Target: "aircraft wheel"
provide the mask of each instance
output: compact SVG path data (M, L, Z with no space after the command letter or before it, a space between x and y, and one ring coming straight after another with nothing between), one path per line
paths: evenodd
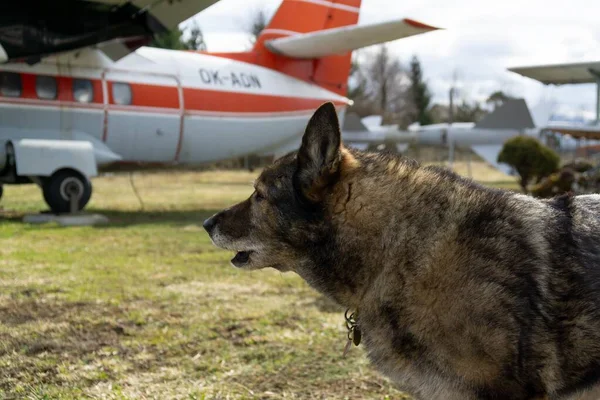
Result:
M82 210L90 200L92 192L92 187L91 183L87 178L76 172L71 170L62 170L56 172L50 177L43 182L42 189L44 198L51 210L55 213L69 213L71 210L71 197L74 196L79 199L76 205L76 211Z

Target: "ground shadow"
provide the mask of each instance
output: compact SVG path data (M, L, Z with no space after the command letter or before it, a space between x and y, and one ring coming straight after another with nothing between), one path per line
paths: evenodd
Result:
M106 209L89 209L89 213L98 213L105 216L109 219L109 224L104 224L96 225L95 228L100 229L150 224L164 224L174 226L196 225L201 226L204 220L221 210L213 209L200 209L182 210L160 211L125 211Z
M97 213L106 216L110 221L106 224L95 225L94 228L101 229L124 227L149 224L161 224L175 226L197 225L201 226L204 220L221 210L214 209L202 209L159 211L154 210L150 211L141 210L137 211L125 211L110 209L103 209L92 208L86 209L86 213L91 214ZM1 210L0 215L0 222L22 222L24 217L29 212Z
M12 222L21 222L25 213L23 212L12 211L8 210L2 210L4 209L0 210L0 223L1 221Z

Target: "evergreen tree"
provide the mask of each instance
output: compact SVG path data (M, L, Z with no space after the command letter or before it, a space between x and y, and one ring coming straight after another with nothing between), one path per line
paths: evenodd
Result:
M410 65L410 79L411 83L410 88L410 94L414 109L414 121L420 122L420 125L427 125L432 123L433 119L430 112L429 107L431 99L431 94L423 77L422 69L419 61L416 55L412 59Z

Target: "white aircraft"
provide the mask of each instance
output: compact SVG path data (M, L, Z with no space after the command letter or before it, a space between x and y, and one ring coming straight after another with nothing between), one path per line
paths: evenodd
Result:
M449 151L449 162L453 162L454 148L468 148L472 150L492 166L504 173L511 174L513 170L508 165L497 162L497 158L504 144L508 139L520 135L532 136L544 141L543 132L539 127L553 126L548 121L551 116L552 104L543 102L539 104L530 111L524 99L513 99L505 102L477 123L470 122L441 123L422 126L417 123L411 124L406 131L399 130L397 125L381 125L382 120L381 116L371 116L360 119L355 114L347 114L343 126L343 133L344 141L351 146L363 150L370 146L375 147L393 144L398 152L403 152L410 144L448 147ZM573 145L567 141L567 146Z
M508 70L529 78L536 80L546 85L560 85L577 84L596 83L596 115L595 124L600 124L600 61L595 62L572 63L564 64L545 65L508 68Z
M459 147L471 149L487 162L499 170L507 174L511 173L511 169L508 165L497 162L497 157L507 139L519 135L540 136L533 117L524 99L513 99L505 102L477 123L466 123L438 124L423 126L415 124L409 127L409 132L416 134L416 144L444 146L449 147L449 158L452 163L454 148Z
M140 47L155 33L176 27L179 23L218 0L57 0L17 5L18 12L4 18L15 22L0 24L0 78L0 184L38 183L46 201L54 213L80 210L88 203L92 190L90 180L104 166L119 163L203 163L297 146L307 122L314 110L325 101L333 102L341 115L351 102L346 96L352 49L432 31L438 28L407 19L357 26L361 0L284 0L251 51L238 53L205 53Z
M396 152L401 153L405 151L410 143L416 143L416 135L411 132L398 130L398 124L386 125L382 125L382 117L378 115L368 116L361 119L357 114L351 113L346 114L342 124L342 132L344 143L349 146L362 150L369 148L382 149L389 145L393 145Z
M446 123L421 126L417 123L409 126L408 132L414 134L412 142L418 144L444 146L449 147L449 162L453 161L454 149L458 147L469 148L495 168L507 174L513 174L512 168L507 165L497 162L497 158L504 144L508 139L520 135L535 137L543 142L547 142L547 133L558 133L568 134L572 136L558 136L558 143L561 150L572 150L580 146L576 138L586 137L600 139L600 127L592 126L579 126L571 123L551 120L555 103L543 101L530 110L523 99L513 99L505 102L477 123ZM599 140L589 140L585 144L592 145L600 144Z
M559 85L596 83L596 103L595 107L596 115L595 121L589 125L575 125L571 123L561 123L557 121L540 127L543 132L555 132L567 136L566 141L569 146L577 146L572 139L585 139L597 142L600 138L600 61L591 62L545 65L509 68L509 70L521 75L538 81L546 85Z

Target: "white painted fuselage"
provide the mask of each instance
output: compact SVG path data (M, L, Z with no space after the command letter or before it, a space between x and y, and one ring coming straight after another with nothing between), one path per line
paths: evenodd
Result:
M427 145L437 145L446 146L453 145L459 147L467 147L481 145L501 145L509 139L520 134L534 136L539 136L539 130L533 129L523 129L519 130L513 129L491 129L477 128L474 123L456 123L454 124L439 124L420 127L410 130L418 136L416 140L418 144Z
M115 162L154 163L205 163L255 153L263 153L299 140L312 113L322 102L331 101L342 111L350 102L347 98L309 83L261 66L206 54L143 47L115 63L96 50L84 50L81 54L53 57L31 66L24 64L5 64L0 67L0 74L8 74L13 86L19 81L19 93L5 89L0 94L0 141L23 138L86 140L93 142L98 165ZM54 82L56 94L39 93L48 82Z

